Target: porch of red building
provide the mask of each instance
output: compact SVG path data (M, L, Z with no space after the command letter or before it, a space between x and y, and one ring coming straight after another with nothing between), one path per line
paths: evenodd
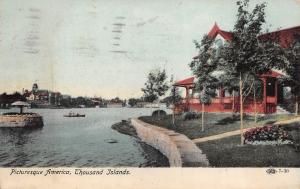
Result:
M278 103L283 100L283 86L278 83L278 77L283 75L275 71L271 71L260 76L260 78L262 89L261 93L257 95L256 99L251 95L245 97L243 107L245 113L250 113L267 114L276 113ZM185 97L183 97L182 101L175 106L175 111L178 113L190 111L195 111L199 112L202 111L202 106L198 96L195 90L195 77L191 77L177 82L172 86L185 88ZM213 98L211 104L204 106L204 112L240 112L240 98L236 93L230 94L220 86L217 92L217 97Z

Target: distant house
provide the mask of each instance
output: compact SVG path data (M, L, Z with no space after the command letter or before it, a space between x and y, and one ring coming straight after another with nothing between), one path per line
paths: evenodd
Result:
M120 99L118 98L120 97L115 97L117 98L112 99L107 102L107 108L116 108L125 107L126 105L126 101L124 101Z
M259 76L263 87L262 88L261 94L258 94L259 98L255 101L251 98L247 98L244 103L244 111L249 113L254 112L255 103L256 103L257 111L264 114L273 113L277 112L277 104L283 102L284 96L284 92L286 87L278 83L278 77L283 76L279 71L271 70L271 71L263 74ZM176 82L172 85L176 87L181 87L185 88L186 92L184 99L182 100L180 104L176 105L176 112L191 111L201 111L201 103L199 100L199 95L195 89L195 77L191 77ZM220 86L216 93L217 93L217 97L213 99L211 105L205 105L205 112L238 112L240 108L239 102L239 98L238 94L230 94ZM264 34L258 37L258 39L263 41L270 40L274 40L278 35L280 45L284 48L288 47L293 41L296 34L300 35L300 26L296 27L290 28ZM232 39L232 33L222 30L215 24L209 33L208 36L214 39L216 44L216 48L223 43L229 43Z
M34 83L31 91L27 90L24 90L23 96L29 101L30 101L37 104L50 105L56 105L56 106L60 105L60 102L62 98L62 96L60 92L53 92L48 90L40 89L39 88L37 84L38 83Z
M62 99L71 99L71 96L69 95L62 95L62 97L61 95Z

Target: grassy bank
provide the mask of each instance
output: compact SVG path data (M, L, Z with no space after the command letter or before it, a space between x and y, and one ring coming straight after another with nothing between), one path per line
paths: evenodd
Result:
M257 146L251 145L242 145L244 146L237 145L240 141L240 136L234 136L218 140L205 142L196 145L206 154L211 166L218 167L267 167L271 166L276 167L300 167L300 153L295 151L294 147L291 145L261 145Z
M295 150L295 146L291 145L240 145L240 135L200 143L196 145L206 154L211 166L216 167L267 167L271 166L276 167L300 167L300 152ZM234 117L230 114L225 114L207 113L205 116L205 131L201 132L201 119L189 120L184 120L179 115L176 119L176 125L172 125L172 119L171 114L160 119L153 118L149 116L140 117L140 119L151 124L154 124L184 134L191 139L210 136L240 129L239 117ZM250 116L245 117L244 127L247 128L262 126L268 123L272 123L281 120L286 120L295 117L292 115L268 115L270 116L261 117L256 124L254 118ZM299 132L299 127L296 131ZM296 130L291 128L289 130ZM288 129L288 127L284 128Z
M183 134L192 139L203 137L210 136L240 129L240 124L238 116L233 116L232 114L218 113L205 113L205 130L203 133L201 130L201 119L187 120L183 120L181 116L176 116L175 125L172 124L172 116L170 115L165 116L159 119L148 116L144 116L140 117L141 120L151 124L157 125ZM254 116L245 116L244 123L244 128L251 128L261 126L265 125L264 124L276 122L276 121L286 119L294 116L292 115L270 115L259 118L257 123L254 122Z

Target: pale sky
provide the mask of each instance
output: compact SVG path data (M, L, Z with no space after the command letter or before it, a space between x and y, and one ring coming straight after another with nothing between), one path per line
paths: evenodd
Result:
M101 96L107 98L118 96L122 98L138 97L142 95L141 89L150 70L160 67L166 69L168 75L174 74L176 80L192 76L188 65L196 51L193 40L200 40L204 33L208 33L215 21L223 30L231 30L235 21L236 9L236 0L98 0L0 0L0 93L20 91L24 88L30 89L33 83L37 82L40 88L57 91L74 96ZM271 31L280 28L300 26L300 0L269 0L266 11L267 26ZM264 2L261 0L252 0L251 3Z

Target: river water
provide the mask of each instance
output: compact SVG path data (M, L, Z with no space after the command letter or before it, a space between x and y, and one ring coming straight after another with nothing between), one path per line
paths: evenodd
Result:
M146 115L150 115L152 109L132 108L91 108L87 109L38 109L26 110L38 113L43 116L44 122L44 128L32 130L24 129L0 129L0 167L10 167L14 166L23 167L28 167L35 166L42 167L46 166L59 167L99 167L122 166L131 166L135 167L144 164L148 161L146 157L143 149L136 138L121 134L116 131L111 129L111 125L124 119ZM71 111L78 113L86 114L86 118L73 118L63 117L64 114L68 114ZM112 140L117 140L117 143L108 143ZM6 110L0 110L2 112L9 112ZM12 108L10 111L18 111Z

